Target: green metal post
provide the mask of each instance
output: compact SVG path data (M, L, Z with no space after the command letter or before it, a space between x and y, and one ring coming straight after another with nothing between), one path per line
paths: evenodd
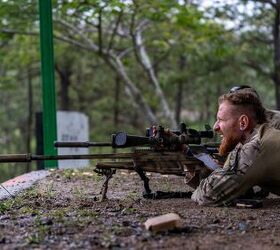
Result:
M40 29L41 60L42 82L43 111L43 130L44 152L45 155L57 155L57 150L53 144L57 137L56 107L56 100L54 70L53 42L52 13L52 7L51 0L39 0ZM50 168L57 167L57 160L51 161L45 161L44 168Z

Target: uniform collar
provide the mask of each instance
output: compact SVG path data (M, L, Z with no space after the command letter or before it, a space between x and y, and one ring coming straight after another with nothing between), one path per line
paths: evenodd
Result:
M251 133L245 141L244 144L245 144L252 140L252 138L256 136L261 125L259 124L257 124L254 129L253 129Z

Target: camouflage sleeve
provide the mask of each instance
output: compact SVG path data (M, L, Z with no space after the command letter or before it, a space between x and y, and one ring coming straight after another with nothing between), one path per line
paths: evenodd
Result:
M249 142L243 145L239 144L229 155L225 163L223 168L217 169L211 173L208 177L201 181L199 185L192 195L192 200L196 201L199 205L213 205L217 206L222 205L227 205L231 201L236 198L240 195L240 186L246 172L253 162L259 152L260 144L259 138L255 137Z

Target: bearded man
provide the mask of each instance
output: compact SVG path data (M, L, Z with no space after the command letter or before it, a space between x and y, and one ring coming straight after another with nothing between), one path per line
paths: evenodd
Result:
M219 107L217 115L217 120L214 125L214 129L222 138L221 145L218 152L223 156L228 156L224 166L216 169L206 178L201 181L199 185L193 193L192 199L201 205L215 205L217 206L230 204L233 200L243 195L254 186L257 185L275 194L280 195L280 131L272 127L266 123L266 118L265 111L259 98L253 93L249 91L238 91L222 95L219 99Z

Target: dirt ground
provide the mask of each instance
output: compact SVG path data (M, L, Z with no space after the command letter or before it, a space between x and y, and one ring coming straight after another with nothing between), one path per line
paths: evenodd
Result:
M100 202L98 198L103 179L91 170L87 169L82 171L62 170L53 171L50 176L42 180L32 188L14 198L0 202L0 249L143 249L263 249L280 249L280 198L276 196L269 196L262 208L250 209L231 207L202 207L197 205L189 199L177 199L149 200L142 198L143 185L136 173L118 172L109 183L108 200ZM184 228L180 231L171 231L159 233L154 233L146 230L143 223L149 218L171 212L179 214L182 219ZM170 191L186 191L187 189L181 177L152 174L150 178L150 183L153 190Z

